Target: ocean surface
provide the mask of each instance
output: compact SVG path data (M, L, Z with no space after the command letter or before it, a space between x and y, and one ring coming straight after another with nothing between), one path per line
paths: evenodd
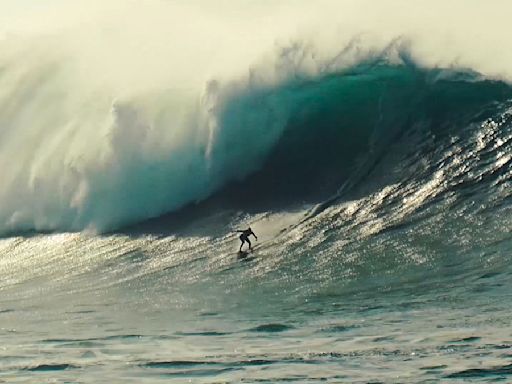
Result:
M196 98L187 86L117 96L113 85L95 88L78 81L77 69L60 55L47 56L26 41L5 39L0 61L0 169L3 175L0 196L0 383L477 383L512 382L512 87L506 79L463 65L427 65L414 57L414 44L394 39L379 50L361 51L366 44L358 39L319 59L309 44L287 44L277 50L270 69L268 63L245 67L246 77L209 79ZM252 252L240 254L237 230L251 227L258 237ZM37 53L42 60L27 60Z

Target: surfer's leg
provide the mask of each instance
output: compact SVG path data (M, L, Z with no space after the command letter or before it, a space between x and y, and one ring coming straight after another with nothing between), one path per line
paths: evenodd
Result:
M251 242L250 241L248 237L246 240L249 246L249 249L252 250Z
M242 247L244 243L244 236L242 235L241 234L239 238L241 242L241 244L239 250L240 252L242 249Z

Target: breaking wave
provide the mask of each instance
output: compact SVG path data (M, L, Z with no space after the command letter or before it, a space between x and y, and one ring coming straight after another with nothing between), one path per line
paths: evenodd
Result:
M412 46L405 39L392 40L379 48L356 37L327 54L313 44L295 42L276 48L273 54L227 76L201 76L192 69L184 75L183 68L162 80L160 86L123 83L122 88L106 74L91 81L84 74L83 63L64 49L53 49L63 42L58 39L43 47L38 46L37 41L5 40L0 58L0 168L3 178L0 193L0 235L28 231L109 231L167 213L212 197L243 209L285 209L298 204L322 203L361 180L398 139L421 128L440 134L452 132L485 115L491 116L512 94L510 86L467 69L445 68L421 64L414 57Z

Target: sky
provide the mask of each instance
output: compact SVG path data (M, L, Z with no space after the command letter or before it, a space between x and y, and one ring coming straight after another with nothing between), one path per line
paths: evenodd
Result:
M199 87L210 79L223 79L246 75L250 68L275 59L276 52L297 42L314 47L316 56L334 56L355 38L364 37L363 50L384 47L396 38L407 40L418 63L427 66L457 66L474 69L490 77L512 80L512 50L508 49L512 35L508 18L512 11L512 2L505 0L439 0L421 1L399 0L184 0L0 0L0 44L9 45L12 49L45 50L47 55L64 58L70 62L84 82L96 81L119 89L127 86L136 93L142 88L152 89L171 78L175 87ZM134 81L142 72L144 81Z

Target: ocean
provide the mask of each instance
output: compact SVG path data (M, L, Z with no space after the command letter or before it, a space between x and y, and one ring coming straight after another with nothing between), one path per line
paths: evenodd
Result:
M15 30L0 41L0 167L2 178L0 201L0 383L447 383L512 381L512 266L512 88L509 76L454 50L450 55L436 51L427 61L422 52L430 45L405 34L381 40L357 35L355 30L335 43L295 32L279 33L270 28L257 53L247 49L246 34L210 48L210 41L243 26L218 17L225 11L209 9L204 3L154 3L146 9L112 1L111 6L142 22L127 32L136 42L117 34L126 25L118 14L89 12L90 22L59 29L43 25L35 32ZM161 26L170 11L175 19L206 20L219 29L176 39L175 32L192 26ZM291 16L274 5L239 2L235 7L287 21ZM241 59L221 70L199 59L196 52L215 52L215 59L232 57L235 47ZM257 236L251 253L239 254L238 230L251 227ZM146 51L135 43L146 38L143 26L156 33ZM93 60L104 53L104 35L115 62ZM345 12L325 22L337 26ZM157 43L180 40L179 48ZM308 6L281 2L297 11ZM451 43L464 50L456 32ZM472 2L466 14L479 11ZM171 28L170 36L162 36L161 29Z

